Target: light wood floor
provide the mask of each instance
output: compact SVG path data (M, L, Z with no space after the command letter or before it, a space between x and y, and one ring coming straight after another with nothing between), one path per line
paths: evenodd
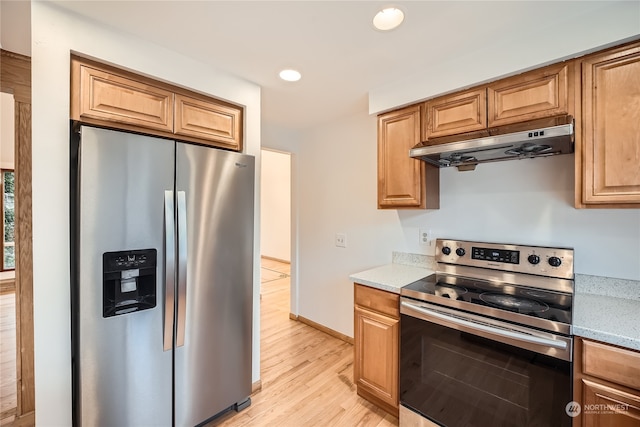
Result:
M353 426L372 427L386 427L399 425L397 419L357 396L353 379L353 346L316 329L289 318L289 265L270 260L263 259L261 314L261 373L262 389L251 396L252 405L239 413L231 411L210 423L206 427L223 426L227 427L244 426L311 427L349 427ZM275 277L282 274L287 277Z
M16 322L15 299L15 293L8 293L4 294L0 294L0 420L12 419L16 411L17 401L16 378Z

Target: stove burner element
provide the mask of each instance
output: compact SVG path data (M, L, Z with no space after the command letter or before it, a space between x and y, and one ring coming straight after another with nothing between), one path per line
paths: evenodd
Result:
M484 293L480 295L480 299L483 301L498 307L520 312L529 312L540 313L548 310L549 306L543 302L509 295L490 293Z
M458 299L469 291L465 288L460 286L445 284L437 284L435 288L435 294L442 297L449 298L454 300Z

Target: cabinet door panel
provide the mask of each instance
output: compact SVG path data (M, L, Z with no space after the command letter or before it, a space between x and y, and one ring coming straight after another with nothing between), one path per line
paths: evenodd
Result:
M439 200L439 170L432 168L428 169L423 161L414 159L409 156L409 150L419 142L420 136L420 106L414 106L404 109L380 115L378 119L378 208L438 208Z
M569 64L563 64L544 68L502 80L488 86L488 126L490 127L527 121L568 113L569 83Z
M426 132L424 136L424 141L437 137L452 135L485 129L487 127L486 104L486 88L480 88L453 95L438 98L425 102Z
M584 188L583 197L586 204L610 203L640 204L640 133L640 42L627 49L611 53L607 52L590 57L582 62L583 90L583 131L584 163L583 176Z
M134 80L82 65L80 69L80 98L78 116L73 119L95 119L164 131L173 132L173 94L166 90Z
M182 95L176 93L176 102L175 133L214 142L215 144L241 152L242 134L242 111L240 107L233 107Z
M583 401L581 409L582 423L583 427L604 427L608 426L625 427L638 427L640 424L640 395L636 394L632 394L603 384L585 379L582 380L583 394Z
M355 306L355 348L354 379L358 387L364 389L392 407L398 409L398 369L399 363L398 359L399 335L399 320L389 317Z

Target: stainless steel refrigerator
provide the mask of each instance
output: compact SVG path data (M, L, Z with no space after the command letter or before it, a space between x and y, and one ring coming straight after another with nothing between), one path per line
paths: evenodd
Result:
M84 426L192 426L200 424L226 409L246 406L251 390L252 305L254 218L254 158L247 155L165 139L72 124L71 159L73 400L74 424Z

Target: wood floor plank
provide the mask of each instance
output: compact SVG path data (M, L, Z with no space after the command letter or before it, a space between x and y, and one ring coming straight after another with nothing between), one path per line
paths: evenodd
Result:
M5 293L0 296L0 418L9 418L13 419L17 406L16 354L16 316L15 293Z
M290 282L288 277L261 283L261 375L262 389L252 395L252 405L240 413L230 411L209 423L206 427L260 427L265 426L288 427L350 427L354 426L371 427L398 427L398 420L358 396L353 381L353 346L307 325L289 318L289 292ZM268 269L285 273L288 266L279 267L276 260L263 260L263 267L267 261Z

